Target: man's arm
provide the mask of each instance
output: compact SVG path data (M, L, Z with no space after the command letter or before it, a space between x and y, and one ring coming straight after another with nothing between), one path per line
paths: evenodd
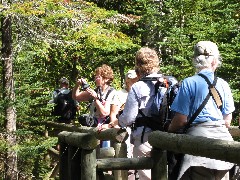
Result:
M175 132L176 132L182 128L187 125L187 116L179 113L176 113L172 120L170 126L169 124L168 132L174 133Z

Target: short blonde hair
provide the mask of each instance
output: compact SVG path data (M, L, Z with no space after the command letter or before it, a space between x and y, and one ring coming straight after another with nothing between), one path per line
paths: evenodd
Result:
M113 71L111 67L105 64L101 65L103 66L98 67L95 71L95 75L97 75L97 74L104 78L105 79L109 79L108 84L110 85L112 82L114 78L114 76Z
M146 76L152 73L155 73L159 71L159 64L160 62L157 54L156 51L147 47L143 47L136 53L135 62L135 69L136 73L140 76Z
M199 41L194 47L194 56L193 63L198 73L201 69L206 68L210 68L211 66L212 61L215 59L217 60L218 66L220 66L222 62L221 63L221 58L220 53L216 44L210 41Z

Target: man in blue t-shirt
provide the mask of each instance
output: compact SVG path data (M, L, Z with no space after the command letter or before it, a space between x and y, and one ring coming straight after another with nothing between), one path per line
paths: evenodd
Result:
M221 57L217 46L215 43L208 41L199 41L194 48L194 57L193 62L196 69L196 75L187 78L182 81L180 89L170 109L176 113L169 127L169 132L176 132L178 131L188 124L189 120L197 110L209 93L209 86L205 79L198 74L201 74L207 78L212 84L214 80L214 72L221 64ZM232 94L229 86L227 82L220 78L217 78L215 89L218 91L222 101L222 105L220 109L211 95L206 104L191 124L189 129L187 130L187 134L195 136L201 136L211 138L227 140L233 140L228 130L232 119L232 113L235 109ZM228 171L232 168L233 164L226 162L203 157L188 155L184 155L183 162L177 179L222 179Z

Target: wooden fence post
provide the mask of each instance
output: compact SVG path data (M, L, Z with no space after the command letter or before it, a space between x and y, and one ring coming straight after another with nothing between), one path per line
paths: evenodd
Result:
M96 151L95 149L99 143L99 141L92 135L88 133L69 132L63 131L62 132L58 134L58 138L61 144L60 152L62 152L60 155L60 171L62 171L61 180L72 180L76 174L71 174L77 172L78 174L81 178L77 178L75 179L92 180L96 180ZM81 169L80 168L78 172L77 169L71 169L74 167L78 168L78 162L72 162L72 155L74 156L76 152L76 150L72 147L77 147L81 149L81 153L80 157L81 157L80 163ZM72 146L71 149L66 151L63 146L68 146L66 145ZM69 154L69 158L68 160L68 156ZM71 165L72 167L69 166Z
M84 180L96 180L96 151L95 149L89 150L82 149L81 156L81 179Z
M113 146L115 150L115 158L127 158L127 146L125 142L122 143L114 142ZM128 171L126 170L115 170L113 171L114 175L114 179L117 180L121 180L128 179Z
M68 145L65 143L61 143L60 141L60 157L59 161L60 165L59 170L59 179L62 180L68 180L68 149L67 151Z
M153 160L154 164L152 169L151 170L151 179L154 180L167 180L167 155L166 151L159 149L153 147L152 151L151 152L151 157Z
M68 174L69 180L80 180L81 178L81 149L76 147L72 146L69 145L68 150Z

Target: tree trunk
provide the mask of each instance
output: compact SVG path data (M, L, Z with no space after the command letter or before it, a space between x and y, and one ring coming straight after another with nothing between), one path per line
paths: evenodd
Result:
M119 68L120 72L121 82L121 87L124 87L125 78L124 69L125 68L124 65L121 65Z
M3 74L3 97L5 101L5 105L4 109L5 115L5 120L6 136L6 140L9 146L8 147L5 158L6 158L5 163L6 161L5 168L5 178L3 179L9 180L13 180L18 179L17 174L17 153L15 152L13 147L16 145L16 133L15 135L16 127L16 111L14 105L15 97L14 88L13 73L12 50L12 45L11 22L11 16L9 15L2 18L2 52Z

